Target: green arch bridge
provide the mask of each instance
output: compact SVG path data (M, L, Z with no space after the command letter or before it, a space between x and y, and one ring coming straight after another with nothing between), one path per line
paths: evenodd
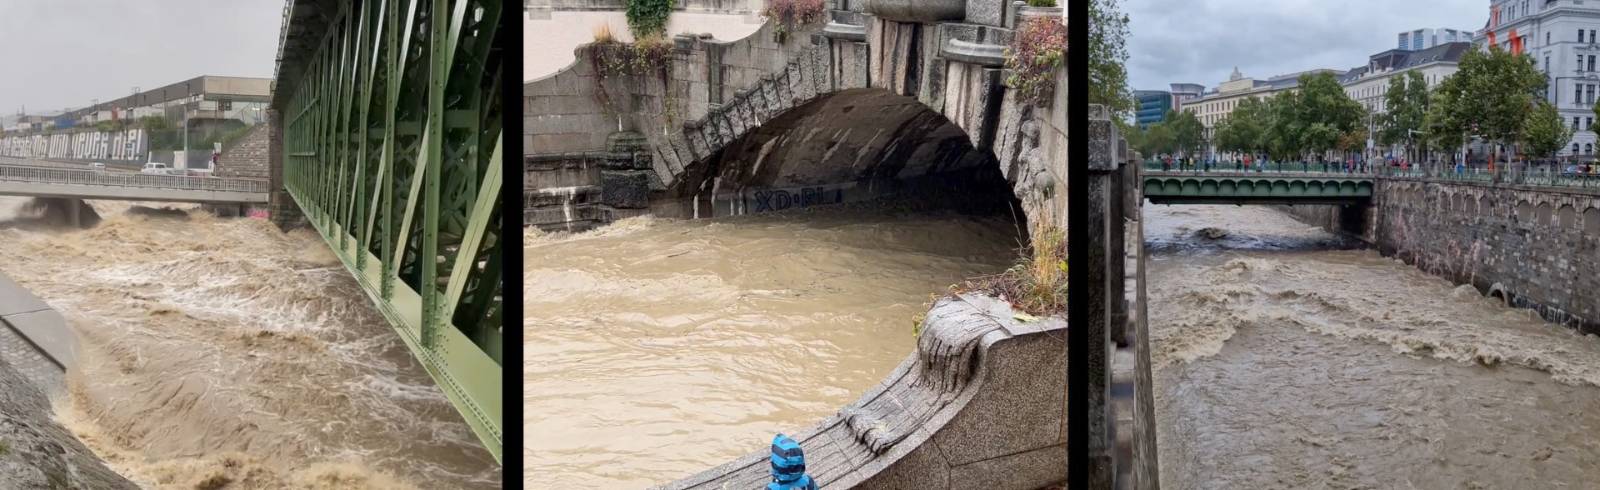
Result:
M1368 174L1281 171L1239 172L1152 171L1146 170L1140 176L1144 197L1153 203L1162 204L1346 204L1367 202L1374 194L1374 177Z

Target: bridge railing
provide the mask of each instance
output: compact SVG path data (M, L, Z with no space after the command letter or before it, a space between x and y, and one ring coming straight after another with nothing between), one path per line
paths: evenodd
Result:
M1515 163L1491 168L1485 165L1465 166L1453 166L1446 164L1425 164L1352 166L1339 162L1283 162L1279 161L1255 162L1247 166L1239 162L1221 162L1186 164L1175 163L1167 164L1154 160L1146 160L1143 165L1146 171L1236 176L1243 174L1328 176L1377 176L1406 179L1427 179L1552 187L1586 188L1600 190L1600 173L1569 172L1557 167L1547 165Z
M1145 171L1160 172L1176 172L1202 174L1302 174L1322 176L1335 175L1371 175L1368 169L1356 168L1348 168L1336 162L1330 162L1326 164L1310 162L1257 161L1245 166L1242 162L1199 162L1191 164L1182 164L1175 162L1168 164L1153 160L1146 160L1143 165Z
M255 193L268 193L270 184L263 180L126 173L79 169L0 165L0 181L59 184L109 186L204 191Z
M1581 188L1600 190L1600 173L1567 172L1560 168L1546 165L1514 163L1509 165L1501 165L1491 168L1485 165L1469 166L1425 165L1406 168L1388 167L1380 173L1386 177L1412 179L1426 179L1550 187Z

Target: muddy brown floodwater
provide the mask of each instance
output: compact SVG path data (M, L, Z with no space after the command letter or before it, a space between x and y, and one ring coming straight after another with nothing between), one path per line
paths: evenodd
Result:
M26 199L0 197L0 270L61 311L81 341L77 367L69 375L69 396L55 402L57 419L120 473L147 488L362 488L499 488L500 469L324 243L309 229L283 234L264 219L219 219L187 205L184 212L153 212L123 203L93 203L105 220L90 230L72 230L35 223L23 207Z
M1147 268L1163 488L1402 488L1441 489L1600 488L1600 339L1544 322L1528 310L1514 309L1370 250L1346 248L1350 244L1268 207L1160 206L1146 204L1146 234L1154 252Z
M933 295L963 278L1002 271L1016 254L1016 228L1006 219L977 218L947 213L903 213L847 208L690 221L633 218L582 235L529 235L525 252L526 412L528 489L639 488L674 480L768 446L776 432L794 433L822 419L875 385L914 349L913 321Z

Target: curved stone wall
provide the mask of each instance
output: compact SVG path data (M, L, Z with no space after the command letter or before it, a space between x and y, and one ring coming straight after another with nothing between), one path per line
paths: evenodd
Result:
M836 414L791 437L800 443L807 457L807 470L820 487L870 489L940 488L947 489L1034 490L1066 479L1065 401L1066 365L1065 323L1057 318L1019 324L1006 304L984 296L964 295L940 299L929 312L916 351L879 385ZM674 489L762 488L770 480L766 449L659 488Z

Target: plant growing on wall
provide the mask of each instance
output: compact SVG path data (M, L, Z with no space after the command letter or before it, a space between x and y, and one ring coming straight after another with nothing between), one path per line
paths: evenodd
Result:
M613 42L595 43L590 51L592 64L598 77L602 79L623 76L640 75L664 70L671 60L671 44L656 38L648 38L632 44Z
M1006 52L1006 66L1012 73L1006 83L1017 92L1020 100L1040 106L1049 106L1055 83L1054 72L1063 66L1066 49L1066 26L1057 19L1044 17L1035 17L1027 20L1019 27L1011 45Z
M800 26L807 25L822 21L825 15L824 0L768 0L764 15L776 21L774 32L780 43L787 39L787 34Z
M626 0L626 16L630 30L635 40L642 40L660 37L665 31L666 23L675 5L675 0Z
M1064 230L1046 225L1033 235L1030 246L1011 268L1002 273L969 279L951 288L953 292L979 292L991 295L1008 302L1020 312L1029 315L1053 315L1065 312L1069 269ZM922 319L915 319L918 325Z
M1033 7L1056 7L1057 5L1056 0L1027 0L1027 5Z
M612 41L596 41L587 49L587 56L595 73L595 96L600 103L608 107L612 105L605 83L607 79L655 74L665 89L662 96L663 110L669 121L676 119L679 111L671 89L670 77L673 48L671 43L658 37L644 39L631 44Z

